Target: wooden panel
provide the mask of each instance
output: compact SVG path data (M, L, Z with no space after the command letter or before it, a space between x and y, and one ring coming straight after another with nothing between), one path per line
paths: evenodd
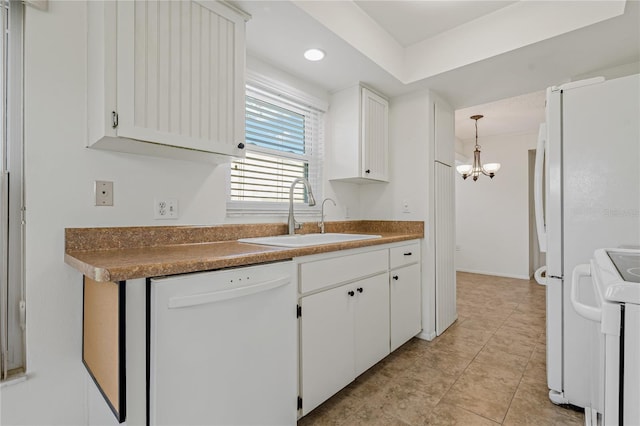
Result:
M83 335L82 358L85 366L119 422L123 422L126 416L125 377L125 333L124 322L125 318L124 293L125 283L99 282L85 277L83 287Z

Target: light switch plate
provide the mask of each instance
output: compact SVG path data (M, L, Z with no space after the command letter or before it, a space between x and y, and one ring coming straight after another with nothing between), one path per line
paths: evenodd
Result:
M94 185L95 195L95 206L113 206L113 181L95 181L95 187Z

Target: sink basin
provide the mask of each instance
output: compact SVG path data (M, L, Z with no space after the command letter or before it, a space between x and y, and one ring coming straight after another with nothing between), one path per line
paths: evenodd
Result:
M285 235L239 239L239 242L286 247L304 247L309 246L363 240L381 238L381 235L354 234L328 233L318 234Z

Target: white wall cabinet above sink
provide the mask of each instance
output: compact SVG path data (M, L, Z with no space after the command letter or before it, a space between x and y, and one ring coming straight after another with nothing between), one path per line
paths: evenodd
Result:
M359 183L387 182L389 178L388 161L388 126L389 104L387 100L369 89L360 85L357 85L332 94L330 107L332 136L331 140L329 168L329 180L335 180Z
M190 160L218 162L244 156L245 74L245 22L249 16L225 3L217 1L146 2L135 1L88 2L88 146L94 148Z

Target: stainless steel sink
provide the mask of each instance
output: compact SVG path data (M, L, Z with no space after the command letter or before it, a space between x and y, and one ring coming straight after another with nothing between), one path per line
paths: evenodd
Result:
M327 233L322 234L318 233L316 234L285 235L239 239L238 242L287 247L303 247L317 245L363 240L381 238L381 235L357 234Z

